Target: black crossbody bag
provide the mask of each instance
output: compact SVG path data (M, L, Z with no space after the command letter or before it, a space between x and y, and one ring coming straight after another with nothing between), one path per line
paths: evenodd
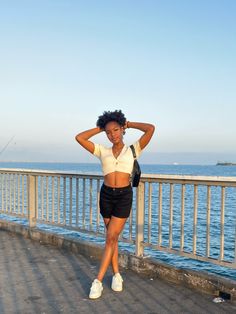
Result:
M133 187L138 187L140 179L141 173L141 169L139 164L136 158L136 154L135 149L133 145L130 145L130 147L132 151L134 159L133 168L131 175L131 182Z

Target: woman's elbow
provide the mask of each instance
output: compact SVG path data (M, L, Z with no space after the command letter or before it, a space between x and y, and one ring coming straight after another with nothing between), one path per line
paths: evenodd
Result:
M81 134L77 134L75 137L75 139L79 144L81 140L80 135Z
M155 125L151 124L150 125L150 132L153 134L155 131Z

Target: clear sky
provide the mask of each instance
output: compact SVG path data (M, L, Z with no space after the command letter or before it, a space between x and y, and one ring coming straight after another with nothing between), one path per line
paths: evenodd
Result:
M80 131L95 126L97 118L104 110L122 109L128 120L150 122L156 124L156 132L152 141L146 150L145 162L163 163L168 162L204 163L213 162L223 158L236 161L236 87L236 0L230 0L106 0L40 0L0 1L0 97L1 115L0 152L10 140L9 146L0 154L0 160L33 161L62 161L69 162L96 161L75 142L74 135ZM140 135L139 131L127 130L126 142L130 143ZM104 134L98 136L93 140L108 144Z

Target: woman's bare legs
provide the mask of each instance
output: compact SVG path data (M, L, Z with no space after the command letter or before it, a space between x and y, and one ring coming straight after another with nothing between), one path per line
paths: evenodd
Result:
M111 261L113 272L115 274L119 272L118 254L118 240L117 243L115 247ZM108 228L108 226L111 218L104 218L104 222L105 224L107 230Z
M106 238L106 242L104 251L101 262L100 267L97 278L100 281L102 281L107 269L110 264L112 260L114 254L114 266L113 271L118 269L118 239L127 219L128 218L120 218L112 216L108 224Z

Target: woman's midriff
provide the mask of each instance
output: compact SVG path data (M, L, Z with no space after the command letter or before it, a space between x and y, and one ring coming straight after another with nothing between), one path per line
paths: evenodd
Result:
M130 183L130 174L121 172L114 172L107 174L104 178L104 185L116 188L114 187L124 187L129 185Z

